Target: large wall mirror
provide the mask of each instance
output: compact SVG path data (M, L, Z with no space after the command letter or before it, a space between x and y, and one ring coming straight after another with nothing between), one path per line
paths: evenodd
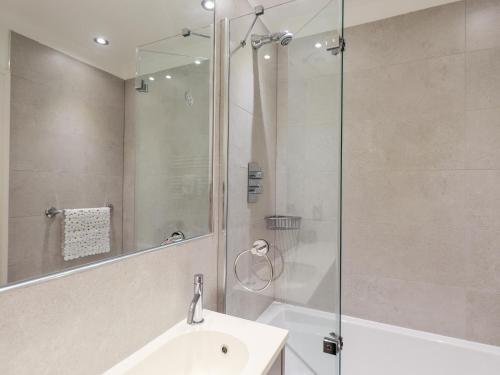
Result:
M96 1L8 0L0 4L0 287L147 249L168 245L211 232L213 95L213 10L201 5L199 0Z

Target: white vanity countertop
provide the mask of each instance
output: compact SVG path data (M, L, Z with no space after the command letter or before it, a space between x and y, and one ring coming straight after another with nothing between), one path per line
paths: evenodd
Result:
M279 355L285 344L289 332L283 329L211 311L204 310L204 322L200 324L188 325L185 319L107 371L106 375L167 373L174 371L187 374L218 373L222 374L229 373L236 375L258 375L267 373ZM221 354L222 345L228 344L230 359ZM230 367L234 365L239 367ZM232 361L233 365L228 362Z

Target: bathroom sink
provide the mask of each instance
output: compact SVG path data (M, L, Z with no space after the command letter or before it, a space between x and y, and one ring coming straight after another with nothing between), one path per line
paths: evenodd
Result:
M132 375L153 374L159 373L166 374L210 374L231 375L241 373L248 362L249 356L247 347L242 341L230 335L214 331L198 331L184 334L174 338L154 352L143 361L142 361L125 373Z
M125 374L132 375L178 374L193 375L235 375L240 374L253 375L266 374L278 356L285 343L287 336L287 331L282 329L234 317L205 310L205 320L202 324L194 325L188 325L184 320L179 323L109 370L104 374L111 375Z

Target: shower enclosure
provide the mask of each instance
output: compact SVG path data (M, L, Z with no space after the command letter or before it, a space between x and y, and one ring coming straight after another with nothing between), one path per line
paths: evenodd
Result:
M340 219L342 72L343 31L342 16L342 0L321 1L313 0L297 0L275 6L257 7L253 13L225 21L222 26L224 37L223 41L225 96L224 110L221 114L227 124L221 138L226 171L224 186L225 208L223 228L225 242L221 248L225 255L223 289L224 295L222 308L229 314L289 329L289 337L281 363L284 374L340 374L340 350L342 345L340 321Z

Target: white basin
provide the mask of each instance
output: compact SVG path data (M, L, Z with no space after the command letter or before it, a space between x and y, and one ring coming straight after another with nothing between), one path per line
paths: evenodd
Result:
M266 374L278 356L284 345L288 334L286 330L210 311L205 310L205 322L197 325L188 325L184 320L179 323L109 370L104 374L111 375L125 374L130 375L153 375L157 374L194 375L253 375Z

